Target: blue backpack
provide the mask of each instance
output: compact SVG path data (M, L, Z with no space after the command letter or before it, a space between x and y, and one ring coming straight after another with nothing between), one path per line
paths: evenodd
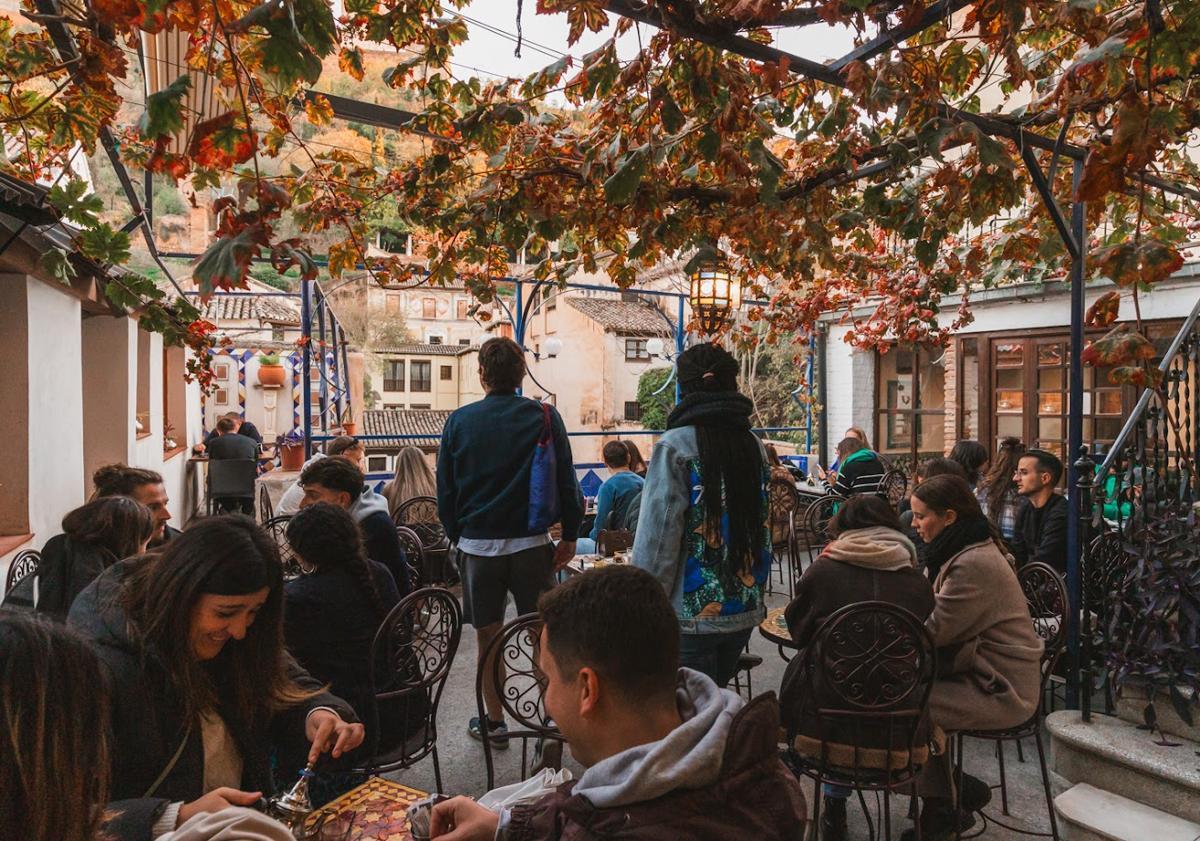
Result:
M557 481L557 456L552 431L550 404L542 403L541 407L543 414L543 428L534 452L530 476L528 520L528 529L533 532L545 531L560 518L560 510Z

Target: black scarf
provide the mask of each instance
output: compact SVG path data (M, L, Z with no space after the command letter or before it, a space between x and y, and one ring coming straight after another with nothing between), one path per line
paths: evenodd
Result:
M753 402L747 397L735 391L701 392L690 393L681 400L670 413L667 423L668 429L691 425L698 425L732 431L747 431L751 429L750 417L754 409Z
M985 516L961 518L946 528L935 538L925 546L923 555L930 580L935 580L942 566L952 558L967 547L993 538L992 526Z

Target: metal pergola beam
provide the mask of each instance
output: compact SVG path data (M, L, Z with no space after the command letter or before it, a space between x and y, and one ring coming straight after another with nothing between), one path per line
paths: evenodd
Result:
M898 45L902 41L919 33L953 14L973 2L973 0L939 0L926 9L919 18L910 24L903 24L881 33L828 65L833 70L840 73L845 66L854 61L866 61Z
M324 97L330 105L336 117L382 128L408 132L438 140L448 139L418 126L419 115L413 112L376 104L364 102L330 93L308 89L304 92L305 102L313 102L318 97Z

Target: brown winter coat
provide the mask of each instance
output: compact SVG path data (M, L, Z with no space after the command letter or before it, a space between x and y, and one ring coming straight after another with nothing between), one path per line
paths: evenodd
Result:
M1036 634L1023 592L1008 559L991 540L970 545L943 565L934 585L936 604L926 624L938 649L939 676L930 699L932 720L946 732L976 729L1004 729L1021 725L1035 713L1040 699L1042 641Z
M640 841L725 841L736 837L764 841L803 841L806 823L806 803L799 783L778 758L779 709L774 693L764 693L746 705L733 719L717 782L704 788L672 791L656 799L612 809L596 809L584 796L572 794L573 781L531 805L514 807L506 835L507 841L577 841L607 839L636 839Z

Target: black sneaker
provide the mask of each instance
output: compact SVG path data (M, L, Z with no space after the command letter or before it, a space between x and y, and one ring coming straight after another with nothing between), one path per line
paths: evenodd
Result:
M497 722L489 720L488 724L489 738L494 748L501 749L507 749L509 745L507 724L503 721ZM482 724L479 717L471 717L468 727L468 732L471 737L479 741L483 740Z
M847 823L846 798L823 797L820 834L821 841L846 841L848 836Z
M988 804L992 797L992 789L987 783L964 772L962 780L961 804L963 811L970 813L978 812Z

